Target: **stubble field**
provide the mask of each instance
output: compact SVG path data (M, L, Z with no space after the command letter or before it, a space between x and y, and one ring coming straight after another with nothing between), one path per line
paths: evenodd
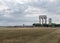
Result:
M60 28L54 28L40 27L35 27L33 28L0 28L0 43L60 43Z

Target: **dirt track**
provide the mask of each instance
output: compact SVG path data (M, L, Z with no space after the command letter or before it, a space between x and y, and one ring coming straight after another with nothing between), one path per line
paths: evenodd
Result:
M52 34L56 34L55 35L56 38L50 42L51 43L51 42L58 43L58 42L60 38L60 29L56 29Z
M45 42L45 43L60 43L60 29L56 29L56 30L45 36L44 36L45 37L44 39L45 39L44 41L41 42L44 43ZM47 42L45 42L46 40ZM49 37L51 37L49 38ZM50 36L49 36L50 35ZM46 39L47 38L47 39Z

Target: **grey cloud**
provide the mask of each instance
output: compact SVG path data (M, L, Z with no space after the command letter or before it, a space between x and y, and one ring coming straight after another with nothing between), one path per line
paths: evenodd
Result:
M27 6L23 4L23 5L16 2L11 2L13 1L9 2L5 1L4 2L9 8L10 9L5 9L1 11L0 12L0 20L1 24L0 25L3 24L7 25L11 24L15 25L13 24L19 24L25 22L29 22L26 18L24 21L24 14L25 16L24 12L26 8L27 10ZM10 15L13 17L6 17L3 15L7 15L5 14ZM7 11L7 12L6 13L6 11ZM1 23L1 21L2 21L2 22ZM3 23L3 21L4 21L4 22Z
M28 5L32 6L37 8L47 10L44 12L47 12L53 14L60 14L60 0L56 0L53 2L49 2L45 0L44 2L44 0L42 1L38 0L37 2L28 3Z
M34 11L32 8L31 10L28 10L29 6L33 7L33 8L43 9L41 10L41 13L45 13L46 14L47 12L48 16L51 16L53 14L53 16L55 15L57 15L57 14L60 15L60 1L59 0L56 0L54 2L49 2L47 1L46 0L44 1L44 0L41 1L41 0L37 0L37 2L34 1L33 2L31 1L31 2L28 2L23 4L21 4L17 2L15 0L12 0L12 1L7 1L7 0L2 1L6 6L8 6L8 8L1 11L0 11L0 25L4 25L5 24L5 25L16 25L16 24L31 24L35 22L38 22L38 18L37 18L36 17L34 18L34 17L31 17L29 18L29 17L25 17L26 16L26 14L29 14L31 15L34 14L34 12L38 12L38 10L36 9L36 11ZM4 15L8 14L8 15L11 15L12 17L6 17ZM26 10L28 11L26 12ZM51 17L54 18L54 17ZM56 16L55 16L56 17Z

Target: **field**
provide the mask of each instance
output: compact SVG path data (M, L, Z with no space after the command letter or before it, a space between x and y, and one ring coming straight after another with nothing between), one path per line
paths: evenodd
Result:
M0 43L60 43L60 28L53 28L49 27L51 28L45 27L35 27L33 28L0 28Z

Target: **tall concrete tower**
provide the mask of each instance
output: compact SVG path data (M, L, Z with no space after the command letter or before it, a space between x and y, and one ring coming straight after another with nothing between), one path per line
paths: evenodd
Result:
M40 15L39 18L39 23L42 24L47 24L47 16L45 15Z
M52 22L52 18L49 18L49 23L51 26Z

